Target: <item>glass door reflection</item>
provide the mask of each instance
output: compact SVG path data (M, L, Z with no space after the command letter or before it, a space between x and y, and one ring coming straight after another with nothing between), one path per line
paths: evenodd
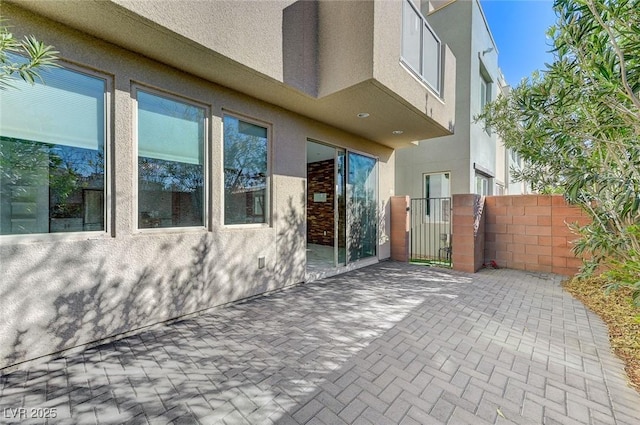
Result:
M346 154L344 150L336 149L336 204L335 208L336 224L337 227L336 232L337 238L336 242L337 252L337 265L345 265L347 260L347 244L346 231L347 227L346 208Z
M347 209L348 215L348 244L349 256L348 261L352 262L377 255L377 228L378 224L377 209L377 160L357 153L348 152L348 193Z

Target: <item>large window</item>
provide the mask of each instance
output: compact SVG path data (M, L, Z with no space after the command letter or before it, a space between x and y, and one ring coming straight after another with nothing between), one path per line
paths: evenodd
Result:
M424 190L426 201L426 209L425 214L433 221L439 221L448 222L450 219L450 199L451 195L450 186L450 172L436 173L424 174Z
M206 134L206 109L174 98L157 94L141 89L136 89L137 107L138 177L138 228L194 227L205 226L205 173L204 158Z
M223 121L224 131L224 224L229 225L255 223L267 223L268 217L268 152L269 148L267 127L242 120L225 114Z
M414 6L411 0L405 0L403 4L403 23L402 46L402 59L418 76L437 92L440 90L440 75L441 45L439 40L428 24L426 20Z
M105 79L67 68L54 68L43 73L44 83L38 80L33 86L17 79L12 81L12 87L2 91L0 103L0 235L66 232L105 231L105 160L107 83ZM10 55L10 61L22 61L17 55Z

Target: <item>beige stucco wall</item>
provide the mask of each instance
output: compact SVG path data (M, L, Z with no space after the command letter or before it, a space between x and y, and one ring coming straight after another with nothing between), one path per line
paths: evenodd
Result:
M0 237L0 368L18 362L266 291L304 281L305 268L305 213L306 139L310 138L379 157L380 184L379 189L383 232L389 228L389 198L393 193L394 163L393 150L195 77L7 4L3 6L3 17L8 19L16 36L31 34L55 46L64 60L110 76L113 82L111 97L110 199L107 198L111 219L105 234L45 235L41 237ZM210 199L209 222L207 230L140 233L134 228L135 201L134 186L133 99L130 91L133 83L149 86L208 105L211 111L209 157L210 182L208 192ZM272 226L253 228L226 228L222 226L221 118L224 111L232 111L272 125ZM387 258L391 254L388 239L381 232L379 258ZM258 269L259 256L266 258L266 268Z
M403 99L450 131L454 128L456 117L455 113L456 79L456 69L457 59L445 40L441 38L442 46L441 63L442 69L440 93L436 92L417 79L400 61L400 54L402 50L402 11L403 1L383 1L375 3L374 46L374 78L399 95ZM439 37L439 32L434 29ZM392 58L397 60L388 60Z
M164 27L238 62L258 70L262 73L280 81L283 75L282 34L283 10L296 2L292 0L246 1L221 0L192 2L189 7L183 7L184 0L162 0L150 2L143 0L109 0Z
M318 52L318 71L320 79L318 97L323 97L368 80L373 77L373 50L374 2L350 1L352 2L318 2L318 22L325 24L319 27Z

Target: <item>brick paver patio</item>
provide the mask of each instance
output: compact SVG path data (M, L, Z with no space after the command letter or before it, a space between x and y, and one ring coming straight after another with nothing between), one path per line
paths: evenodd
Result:
M47 362L36 362L0 377L0 423L46 423L43 419L23 419L56 411L52 424L130 424L439 424L638 424L640 416L640 395L627 386L621 362L610 353L605 325L593 314L560 288L558 276L506 270L487 270L471 275L386 261L378 265L199 314L168 325L158 326L130 337Z

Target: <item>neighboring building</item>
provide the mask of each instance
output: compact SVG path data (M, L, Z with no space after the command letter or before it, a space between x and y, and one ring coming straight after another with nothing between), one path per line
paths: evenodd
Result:
M494 195L514 195L530 193L530 189L525 182L515 181L512 176L511 171L515 169L517 170L523 168L523 162L517 152L509 148L506 148L501 138L498 135L496 150L496 174L494 180ZM499 96L508 96L510 91L510 87L506 82L501 72L498 75L497 87L499 91Z
M516 181L512 176L511 170L516 169L520 170L527 165L517 152L511 149L505 149L503 144L502 147L505 151L505 174L506 178L505 189L505 195L520 195L538 193L532 189L530 183L525 181Z
M250 2L188 1L158 3L143 1L17 1L3 1L2 15L17 38L32 34L60 51L61 67L42 74L46 83L32 86L16 81L17 88L0 92L0 196L0 367L116 335L179 316L319 277L370 264L389 257L389 197L395 194L395 150L412 142L450 134L455 122L454 110L456 61L409 0L357 2L313 1Z
M447 1L421 1L422 11L430 25L443 42L450 46L456 57L457 66L456 77L456 121L453 135L415 142L417 146L401 149L396 152L396 193L409 195L413 198L429 198L447 197L453 194L474 193L485 195L499 194L506 187L507 177L504 173L504 164L496 164L499 142L495 132L485 129L482 122L475 123L474 119L481 111L485 104L495 99L504 84L498 66L498 50L480 4L478 0L465 1L451 0Z

